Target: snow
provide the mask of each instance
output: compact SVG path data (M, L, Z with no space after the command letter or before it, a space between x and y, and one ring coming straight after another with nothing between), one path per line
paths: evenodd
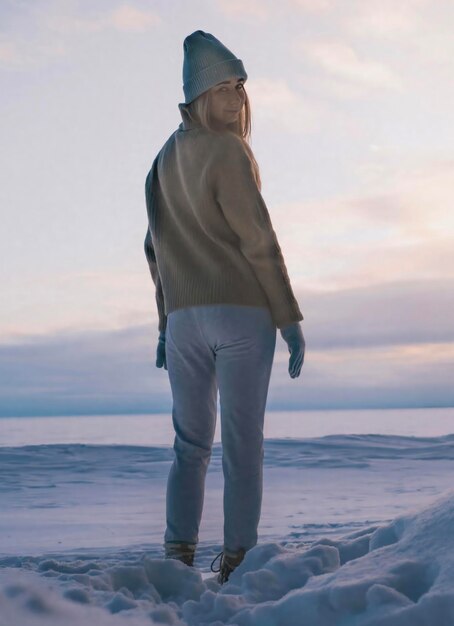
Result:
M451 421L433 437L427 422L412 435L362 432L339 434L338 416L333 416L332 432L310 438L267 438L265 442L263 503L258 542L225 585L219 586L209 564L222 548L222 446L215 444L207 477L204 511L194 569L178 561L163 559L162 546L165 515L165 487L173 453L169 444L158 445L119 444L106 427L87 437L84 420L75 432L86 442L59 442L48 437L41 421L34 422L33 441L39 435L40 445L26 445L15 422L7 420L16 443L0 446L0 626L80 626L94 623L102 625L255 626L454 626L454 494L452 487L454 448Z
M60 559L3 557L0 572L0 624L80 626L87 623L136 625L163 624L198 626L220 626L225 623L240 626L409 626L453 626L454 616L454 491L448 491L425 508L398 517L388 524L364 529L337 539L323 538L309 546L289 547L277 542L260 543L248 552L242 564L232 573L229 582L221 586L214 580L203 577L198 568L189 568L178 561L151 558L146 553L139 557L125 557L109 562L101 558Z
M420 624L450 626L454 623L454 537L452 531L454 520L454 492L450 492L430 506L414 514L402 516L385 526L348 536L339 541L325 539L302 551L276 548L276 555L266 555L261 563L259 554L248 553L248 559L232 575L229 586L224 592L246 600L247 605L229 616L229 601L224 605L211 594L205 601L203 611L210 619L195 619L201 603L187 602L183 608L184 617L192 624L213 624L216 619L225 622L234 615L234 623L239 626L301 624L312 626L378 626L383 624L400 626Z
M54 444L16 447L0 447L0 492L2 507L0 518L0 554L42 554L51 550L115 548L146 545L149 551L158 555L161 548L165 515L165 487L174 451L168 446ZM310 541L322 535L343 533L389 520L407 509L427 502L451 486L454 455L454 436L424 437L365 435L332 435L307 439L265 439L264 491L260 532L261 541ZM222 447L215 443L207 478L204 512L200 533L201 539L217 553L221 550L222 508Z

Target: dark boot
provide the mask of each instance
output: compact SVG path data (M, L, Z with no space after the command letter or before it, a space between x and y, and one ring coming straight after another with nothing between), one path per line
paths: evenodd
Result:
M169 542L164 544L165 550L165 559L171 558L179 560L191 567L193 566L193 562L195 553L196 544L192 544L184 542Z
M218 583L222 584L227 582L232 571L241 563L244 558L246 551L244 548L240 548L234 552L225 549L215 557L211 564L211 571L215 573L219 572L217 579ZM220 557L221 557L219 569L213 569L214 562Z

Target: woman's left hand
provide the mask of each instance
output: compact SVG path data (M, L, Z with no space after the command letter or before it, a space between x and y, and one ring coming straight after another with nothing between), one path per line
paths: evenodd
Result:
M159 369L164 366L164 369L167 370L166 356L165 343L165 331L161 331L159 337L157 350L156 357L156 365Z

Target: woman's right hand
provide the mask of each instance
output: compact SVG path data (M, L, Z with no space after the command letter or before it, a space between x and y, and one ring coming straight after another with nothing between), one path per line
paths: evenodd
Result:
M156 358L156 365L159 369L164 366L164 369L167 370L166 356L165 343L165 331L161 331L159 336L158 343Z
M289 366L288 370L291 378L299 377L304 360L305 352L305 342L301 326L299 322L297 322L280 329L281 335L286 342L290 353Z

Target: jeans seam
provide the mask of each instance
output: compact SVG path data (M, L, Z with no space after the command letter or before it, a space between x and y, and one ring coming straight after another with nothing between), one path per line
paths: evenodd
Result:
M196 310L194 309L193 308L191 312L192 314L200 334L204 342L212 354L215 356L215 352L207 340L204 333L203 332L198 319L197 320Z

